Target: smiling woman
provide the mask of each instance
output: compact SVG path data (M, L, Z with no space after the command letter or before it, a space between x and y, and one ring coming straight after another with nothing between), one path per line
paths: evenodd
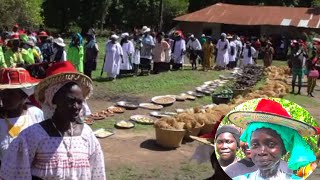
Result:
M280 179L284 180L299 179L303 179L285 170L281 165L281 158L289 152L290 156L287 166L292 170L297 170L302 167L306 166L310 163L316 160L315 154L311 149L309 144L301 137L304 136L313 136L319 134L319 130L318 128L296 120L292 118L287 111L283 108L281 104L275 101L267 99L261 99L256 107L255 111L235 111L229 114L227 117L230 121L240 127L245 129L240 138L241 142L246 142L251 152L251 159L257 169L256 171L246 173L242 175L232 178L236 180L261 179Z

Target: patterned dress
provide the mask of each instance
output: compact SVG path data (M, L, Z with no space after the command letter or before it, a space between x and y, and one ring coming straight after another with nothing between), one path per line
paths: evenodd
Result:
M0 172L1 178L13 180L31 180L32 176L46 180L97 180L102 180L106 179L104 160L102 149L91 129L88 125L84 125L81 135L70 137L50 137L40 124L35 124L21 133L19 137L14 140L10 146L8 152L3 160Z

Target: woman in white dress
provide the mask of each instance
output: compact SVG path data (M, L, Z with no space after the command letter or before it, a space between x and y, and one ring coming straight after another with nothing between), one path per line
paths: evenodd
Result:
M88 125L81 123L80 116L83 101L92 93L92 82L90 78L77 72L73 65L69 62L62 62L55 64L48 69L48 73L50 76L45 79L36 87L35 94L37 99L42 105L45 114L51 116L51 118L40 123L32 126L23 131L11 144L8 151L3 159L3 164L1 168L0 175L1 179L16 180L14 179L25 180L37 179L48 180L74 179L89 180L102 180L106 179L103 153L99 143L91 129Z
M246 46L244 47L243 54L243 59L242 66L245 66L254 64L253 57L253 56L256 52L255 48L252 47L250 42L246 42Z
M182 32L178 31L176 32L175 33L175 39L172 51L172 57L174 62L173 69L174 70L178 70L182 68L184 63L184 58L186 50L186 43L184 39L182 37Z
M30 105L26 103L28 97L34 93L34 86L38 85L39 80L33 79L30 75L28 71L22 68L7 68L0 70L0 97L1 101L0 114L0 165L3 158L7 151L10 144L23 130L32 125L39 122L43 121L43 112L39 108Z
M123 61L120 66L121 74L123 73L121 72L129 71L133 69L133 64L132 60L134 52L135 51L134 46L132 42L128 40L129 36L129 33L124 33L120 36L122 37L121 43L123 54Z
M229 42L226 38L226 34L224 33L221 34L221 40L220 38L216 46L217 50L217 63L216 61L217 67L215 68L221 69L225 69L229 62Z
M135 49L134 48L133 61L133 67L134 75L137 76L138 74L139 66L140 64L140 60L141 56L140 55L141 49L143 46L142 42L142 38L140 36L136 35L133 40L134 47Z
M120 38L116 35L112 35L110 39L111 40L107 42L106 47L106 51L104 67L104 72L107 72L107 79L114 80L116 79L117 75L119 75L120 71L120 63L123 62L123 51L121 46L117 41L118 38Z

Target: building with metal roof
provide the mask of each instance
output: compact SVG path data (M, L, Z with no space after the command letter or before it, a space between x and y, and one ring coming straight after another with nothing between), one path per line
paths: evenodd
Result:
M293 36L304 31L308 32L311 31L320 32L320 8L304 8L290 7L268 6L260 6L238 5L219 3L213 5L195 12L175 18L174 20L179 22L179 27L187 33L192 33L198 35L204 33L208 35L218 36L222 32L242 34L252 34L256 36L263 34L269 35L276 34L287 36Z

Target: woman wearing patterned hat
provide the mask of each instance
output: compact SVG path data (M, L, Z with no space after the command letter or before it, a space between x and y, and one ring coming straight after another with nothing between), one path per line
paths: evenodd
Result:
M88 125L82 123L79 115L81 110L83 101L92 93L92 82L90 78L78 72L69 61L53 64L47 71L48 77L37 86L35 94L37 99L41 104L47 119L39 124L36 124L28 128L20 134L18 138L12 142L6 155L3 160L3 165L0 172L0 177L4 179L44 179L56 180L63 179L88 179L95 180L106 179L103 153L99 142Z
M297 170L302 167L303 167L316 160L314 153L306 142L301 136L312 136L320 133L318 129L302 122L292 119L288 112L277 102L266 99L261 99L258 104L255 111L236 111L229 114L228 118L231 122L240 127L246 129L240 137L240 141L247 142L251 151L251 157L254 164L258 167L257 171L239 176L233 178L236 180L259 179L270 179L270 178L286 180L297 179L301 179L293 174L282 171L280 167L280 159L289 152L290 153L290 157L288 161L288 167L292 170Z
M38 80L32 78L29 73L25 69L21 68L5 68L0 70L0 97L1 101L0 114L0 144L1 142L0 151L0 164L10 144L24 129L30 126L43 120L43 115L42 111L38 108L27 104L26 102L29 96L33 94L34 90L34 86L38 84Z

